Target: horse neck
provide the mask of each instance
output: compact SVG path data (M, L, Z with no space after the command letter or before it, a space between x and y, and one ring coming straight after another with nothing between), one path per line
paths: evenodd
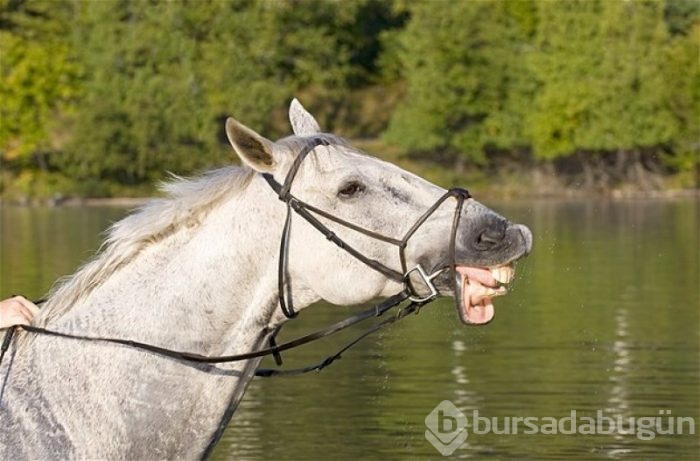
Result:
M21 454L12 458L114 458L144 459L158 452L164 457L196 458L208 454L226 426L253 375L259 359L211 367L195 366L125 347L99 343L80 343L39 335L21 345L15 355L13 374L2 401L21 406L23 411L4 413L0 404L0 419L10 427L53 427L54 421L62 421L56 437L47 438L43 430L32 431L16 441L0 432L0 459L4 449ZM259 195L263 189L250 184L245 190L218 205L198 225L181 229L146 247L64 313L49 321L48 328L81 335L117 337L206 355L239 354L262 347L277 304L276 260L284 209L270 210L279 201Z
M264 207L272 201L255 199L260 186L254 181L245 189L209 212L199 224L191 227L185 226L163 239L147 246L132 260L118 270L52 324L53 328L75 333L126 338L173 348L207 354L245 352L269 323L277 301L276 254L282 218Z

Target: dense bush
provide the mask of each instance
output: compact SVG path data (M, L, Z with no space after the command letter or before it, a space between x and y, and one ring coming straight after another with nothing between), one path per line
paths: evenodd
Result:
M595 165L633 171L663 168L664 172L697 170L700 145L700 13L694 0L439 1L327 0L274 1L231 0L154 2L150 1L0 0L0 117L0 149L3 187L14 184L27 194L45 194L52 184L63 193L110 194L135 185L140 191L167 170L185 174L230 160L222 130L224 117L232 114L271 137L287 133L284 108L296 94L318 115L324 127L348 136L380 138L404 151L458 171L468 165L484 168L505 157L510 161L544 163L572 159L585 170Z

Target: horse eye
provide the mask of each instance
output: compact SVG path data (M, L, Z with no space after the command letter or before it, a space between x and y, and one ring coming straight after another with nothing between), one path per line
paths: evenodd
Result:
M366 186L356 181L352 182L348 183L341 188L338 192L338 196L342 198L350 198L364 191Z

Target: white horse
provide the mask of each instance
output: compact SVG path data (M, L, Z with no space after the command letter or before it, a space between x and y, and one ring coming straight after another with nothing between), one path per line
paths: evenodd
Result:
M100 253L52 292L34 325L72 334L124 338L209 356L246 353L264 347L271 331L288 319L281 312L278 297L278 259L286 207L260 173L269 173L281 184L295 157L311 136L325 141L302 164L291 188L294 196L341 219L397 239L446 191L393 165L360 153L335 136L321 133L316 120L295 99L289 111L295 135L273 143L231 118L225 126L232 146L246 166L220 168L193 180L178 180L164 187L170 197L153 201L113 226ZM18 331L0 369L0 459L147 459L208 457L227 425L255 371L260 358L220 365L198 365L122 345L92 342ZM457 275L460 316L466 323L487 323L493 316L491 297L505 292L498 282L508 282L512 276L512 262L530 252L532 237L527 227L514 225L472 199L465 200L456 240L457 270L439 271L452 265L448 246L456 200L449 198L410 238L405 249L407 266L428 268L441 295L453 295L451 275ZM287 283L297 311L322 299L335 305L355 305L394 294L403 288L401 282L373 269L334 244L300 216L293 213L288 251ZM319 220L368 258L400 271L396 248L320 216Z

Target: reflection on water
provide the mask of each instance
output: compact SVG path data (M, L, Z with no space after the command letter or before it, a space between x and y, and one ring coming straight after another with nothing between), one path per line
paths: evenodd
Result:
M626 313L626 309L619 309L615 316L615 328L616 339L613 344L614 358L614 366L610 374L610 381L613 383L608 400L608 406L607 411L611 416L618 417L625 419L629 416L629 409L628 394L627 390L628 384L626 377L629 373L630 367L630 352L629 345L625 340L627 329L627 323L625 317ZM617 440L622 440L622 435L616 435Z
M439 301L358 346L325 371L301 377L254 380L215 454L213 459L354 459L443 458L425 438L425 418L442 400L450 400L469 417L476 411L485 418L496 418L501 431L506 417L564 418L576 409L577 415L595 417L598 410L613 418L663 417L665 430L668 415L693 417L699 425L700 335L698 326L700 309L700 205L696 200L665 202L552 202L494 205L499 211L533 228L536 249L526 262L519 264L516 283L507 297L497 299L497 317L491 325L480 328L462 327L450 301ZM2 209L0 270L0 296L21 292L40 297L56 277L69 273L97 247L100 232L124 211L113 209L14 209ZM470 420L467 442L451 456L462 459L657 459L698 460L699 437L691 435L659 435L646 441L633 434L525 434L521 425L518 434L478 434ZM349 314L353 309L317 305L286 326L281 339L318 328ZM285 354L285 366L293 367L317 361L353 337L350 333Z
M46 293L57 278L71 274L77 266L90 258L98 247L102 239L104 230L112 223L125 215L127 210L112 207L74 208L12 207L3 204L0 208L0 296L7 296L11 294L22 294L31 299L38 299Z

